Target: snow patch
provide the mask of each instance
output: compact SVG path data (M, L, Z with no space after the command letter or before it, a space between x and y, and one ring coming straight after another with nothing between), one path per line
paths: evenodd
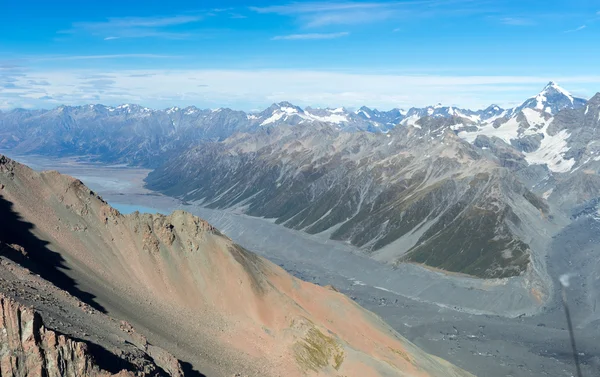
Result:
M396 294L399 294L395 292L386 288L381 287L377 286L374 286L374 288L384 291Z
M326 116L319 116L311 114L309 114L309 117L313 120L338 124L348 122L348 120L346 116L345 115L333 114Z
M286 113L280 112L276 112L270 117L264 120L260 125L262 126L270 124L275 122L282 118L285 114Z
M564 159L563 155L570 149L567 144L567 140L571 135L566 130L562 130L555 135L551 136L544 132L545 134L540 146L536 151L528 153L524 153L526 161L530 164L537 164L541 165L546 164L551 171L563 173L571 170L576 162L575 159Z
M511 118L506 122L501 125L497 128L493 127L493 123L488 123L484 125L474 132L462 131L458 133L459 137L471 143L474 142L478 135L482 135L490 137L498 137L510 145L510 140L518 138L518 133L520 125L516 118Z

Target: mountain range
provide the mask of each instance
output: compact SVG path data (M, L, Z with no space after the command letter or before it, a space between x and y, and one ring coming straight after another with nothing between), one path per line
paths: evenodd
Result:
M115 161L153 167L159 166L156 157L176 153L201 141L220 141L238 132L252 132L265 127L272 127L284 124L289 125L324 123L344 132L368 131L375 133L384 133L400 124L412 124L424 117L456 117L477 123L489 123L504 116L509 118L525 108L554 113L560 109L581 107L585 101L573 97L552 81L540 94L530 99L515 109L505 110L495 105L476 111L438 105L407 110L395 109L384 111L362 107L355 112L342 108L328 109L310 108L303 109L286 102L274 104L262 112L250 113L225 108L202 110L192 106L184 108L173 107L165 110L153 110L139 105L127 104L114 107L101 105L61 106L51 110L34 110L16 109L6 112L0 112L0 149L10 149L20 153L34 153L59 156L68 155L93 155L101 161Z
M98 161L139 165L155 169L147 178L147 187L184 200L213 208L234 208L250 215L270 218L285 226L353 244L377 260L393 264L410 262L486 278L510 277L533 271L543 274L543 250L549 228L560 226L575 208L592 206L600 195L598 133L600 121L600 93L587 101L573 96L552 81L542 91L511 110L494 105L479 111L439 105L405 110L380 111L363 107L357 110L300 108L287 102L274 104L262 112L248 113L229 109L201 110L194 107L153 110L136 105L60 107L52 110L14 110L0 114L0 147L18 153L33 153L52 156L85 156Z

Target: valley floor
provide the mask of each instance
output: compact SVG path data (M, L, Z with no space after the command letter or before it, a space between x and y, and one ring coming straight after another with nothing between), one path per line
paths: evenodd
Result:
M138 211L168 213L175 209L184 209L207 220L239 244L266 257L302 279L323 285L331 284L363 306L379 315L400 333L428 352L441 357L479 376L574 376L574 368L564 313L557 300L557 292L550 291L551 297L544 306L535 300L536 295L521 278L493 281L446 275L413 265L402 265L396 270L365 257L353 247L279 226L266 219L252 218L232 211L212 210L157 194L143 188L143 180L149 171L144 169L81 163L73 159L52 160L33 156L9 156L13 158L37 170L53 169L77 177L123 213ZM570 225L554 238L548 254L549 273L555 280L560 274L577 271L569 288L569 297L584 375L598 375L600 371L600 308L596 308L600 295L600 250L596 247L600 242L600 222L591 218L583 218Z

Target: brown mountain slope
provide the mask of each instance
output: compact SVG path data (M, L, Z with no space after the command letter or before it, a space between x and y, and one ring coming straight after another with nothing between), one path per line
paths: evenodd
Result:
M298 280L273 264L238 246L203 220L179 210L168 216L133 213L124 217L76 179L53 172L38 173L4 157L0 157L0 196L23 221L34 225L29 231L45 248L39 252L40 244L22 245L40 268L36 272L114 316L126 320L147 336L149 343L160 346L207 375L227 376L237 372L259 376L465 376L469 374L440 359L425 353L403 338L378 318L338 292ZM28 243L18 226L3 223L5 243Z

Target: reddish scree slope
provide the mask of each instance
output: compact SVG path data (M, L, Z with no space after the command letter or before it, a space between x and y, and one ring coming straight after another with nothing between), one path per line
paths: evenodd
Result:
M11 204L11 209L22 221L32 224L31 234L47 243L47 248L62 258L66 274L75 281L78 290L88 293L113 316L130 322L153 343L159 345L180 359L188 360L201 372L227 376L240 372L250 375L275 376L470 376L466 372L436 357L427 354L403 338L373 314L363 309L343 294L296 279L277 266L238 246L206 222L183 211L177 211L168 216L144 214L122 215L76 179L53 172L39 173L0 155L0 197Z

